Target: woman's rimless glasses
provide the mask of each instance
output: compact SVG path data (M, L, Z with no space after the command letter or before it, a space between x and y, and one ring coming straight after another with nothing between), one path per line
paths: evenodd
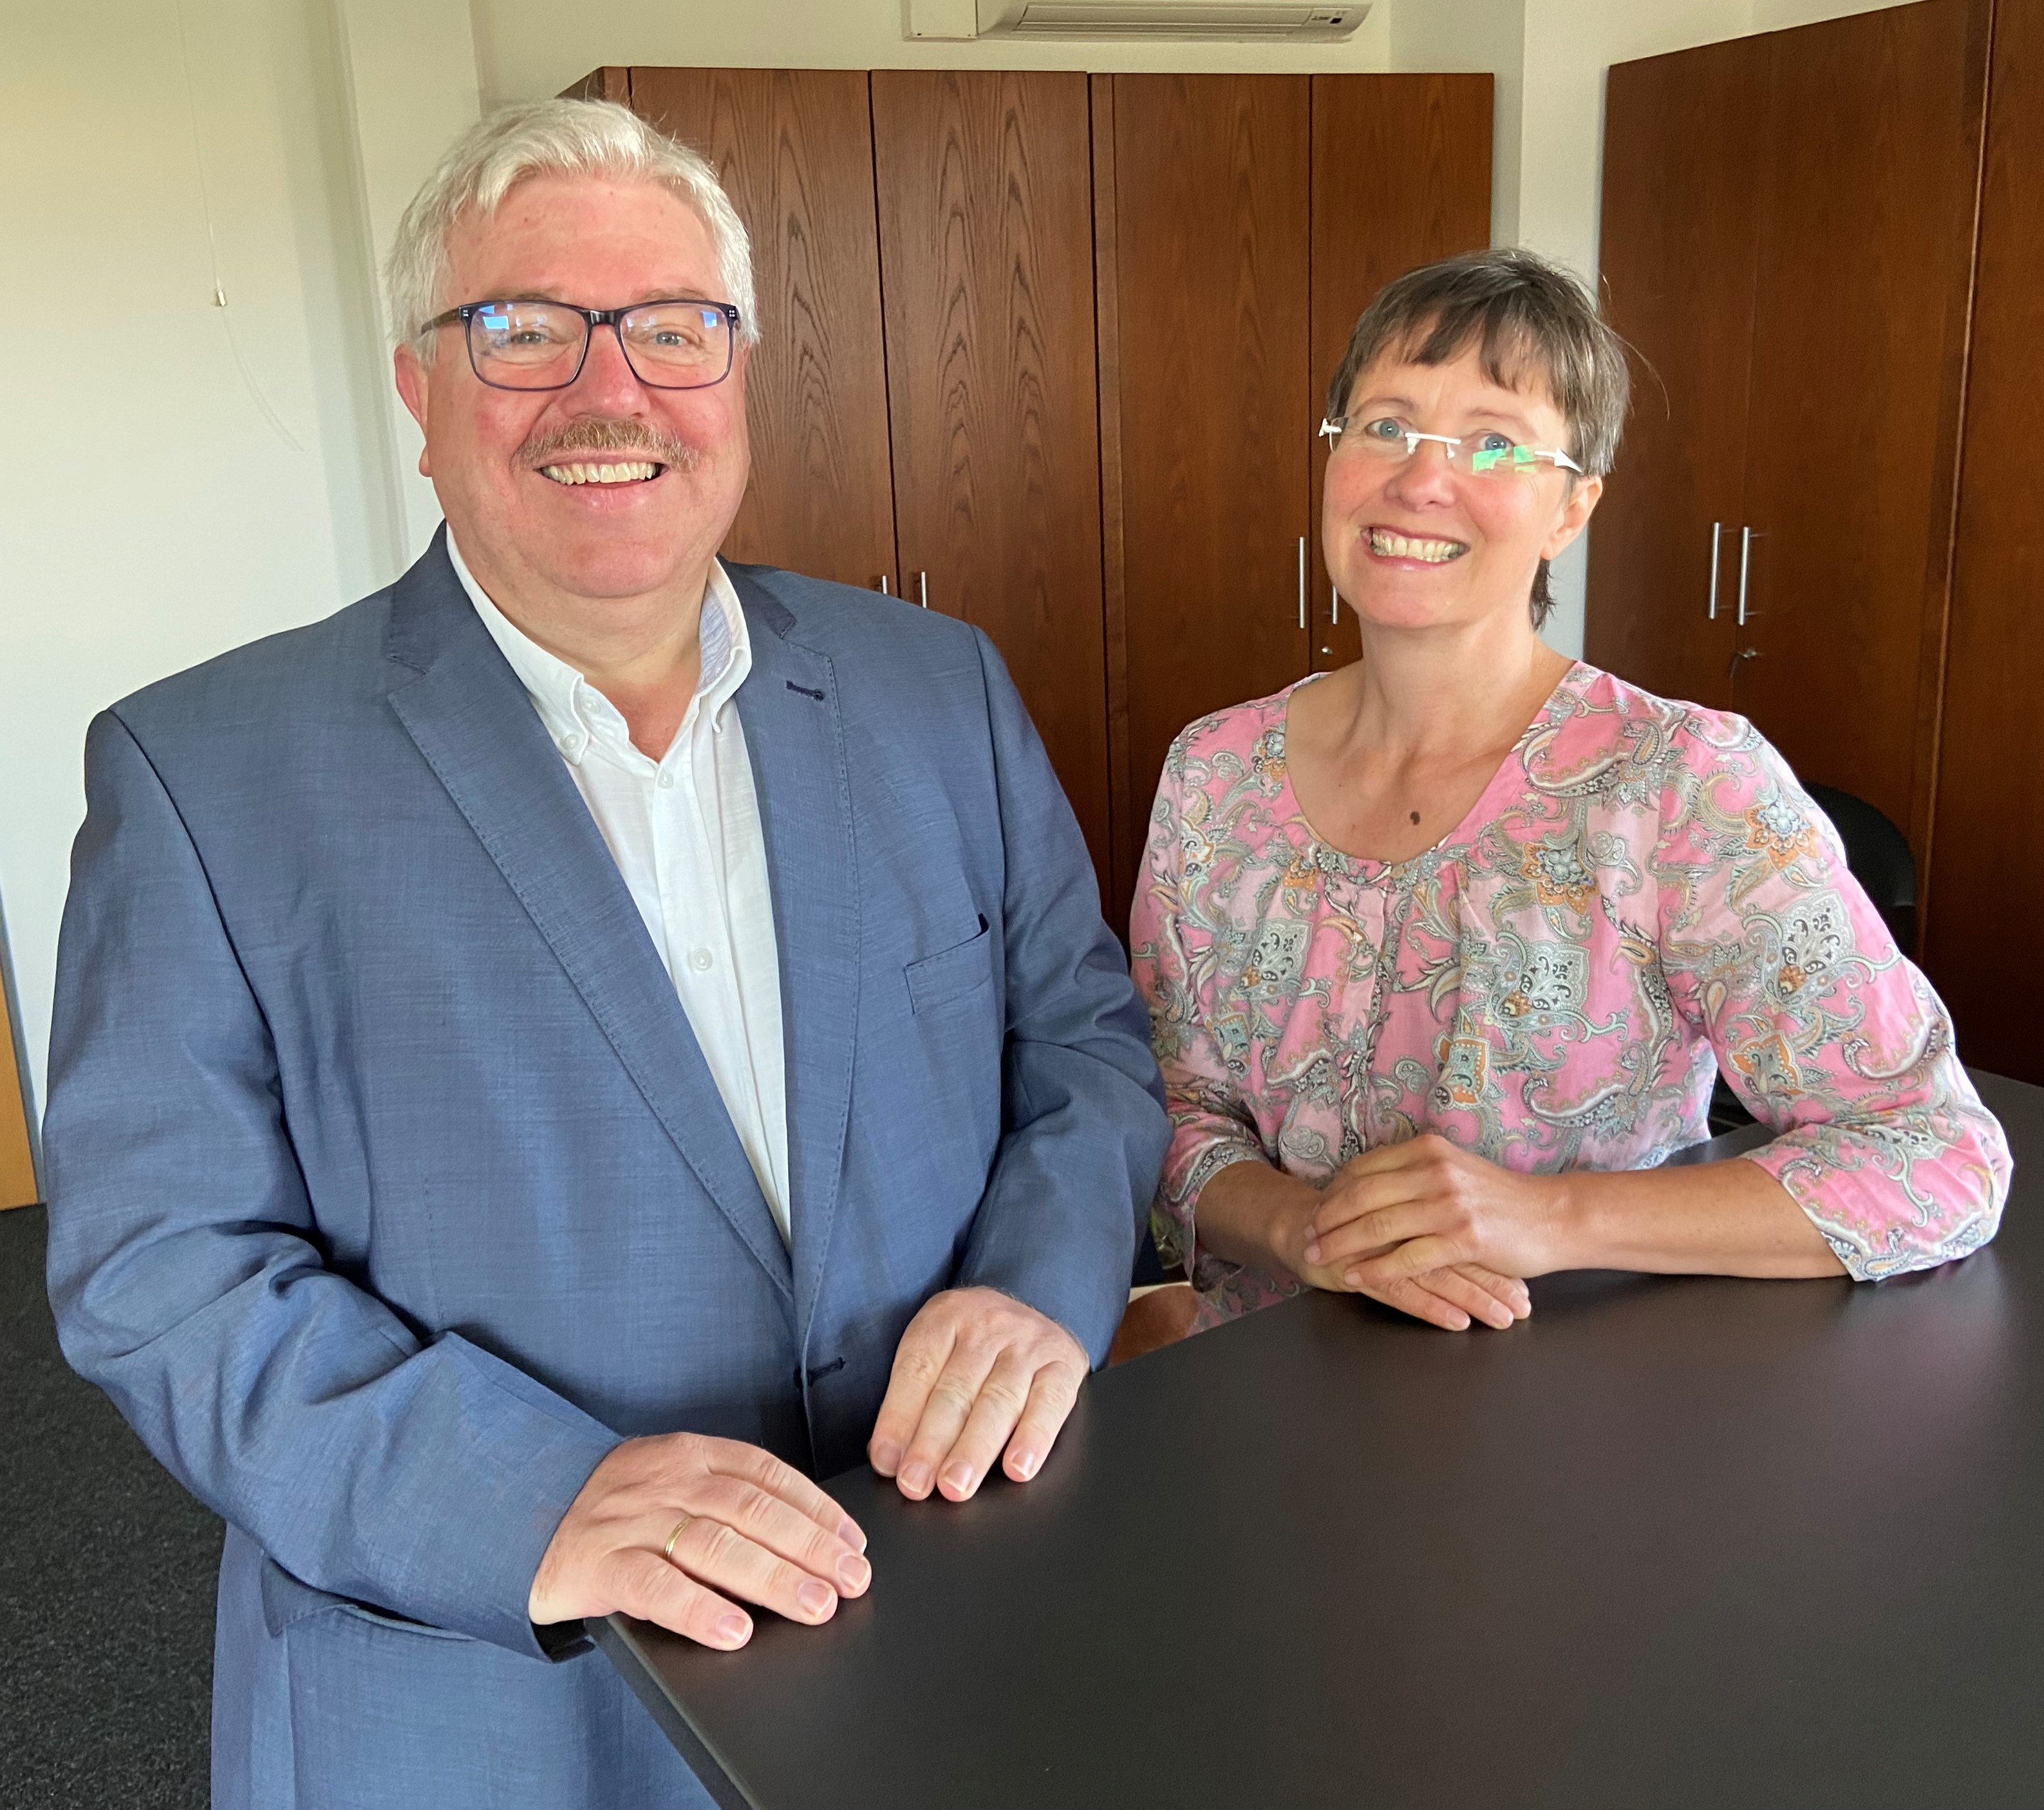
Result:
M734 304L690 298L654 300L620 309L590 309L545 300L498 300L461 305L425 323L422 332L463 322L471 368L486 386L513 390L546 390L567 388L580 376L594 329L608 325L616 332L625 361L640 382L654 388L684 390L713 386L727 377L732 366L741 313Z
M1535 475L1552 467L1581 474L1584 469L1564 451L1520 446L1502 433L1490 430L1461 438L1416 432L1391 417L1358 420L1344 417L1323 420L1318 433L1331 441L1331 456L1354 454L1387 463L1402 463L1416 456L1423 441L1441 445L1451 470L1475 476L1491 478Z

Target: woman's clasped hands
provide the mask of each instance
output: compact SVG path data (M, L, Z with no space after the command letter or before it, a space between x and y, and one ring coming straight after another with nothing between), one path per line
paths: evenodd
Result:
M1462 1330L1475 1320L1502 1329L1530 1314L1531 1300L1523 1278L1563 1266L1556 1259L1566 1194L1558 1177L1516 1174L1462 1150L1437 1135L1426 1134L1403 1143L1373 1148L1352 1159L1326 1182L1311 1212L1298 1228L1290 1266L1301 1279L1320 1289L1360 1293L1446 1329Z

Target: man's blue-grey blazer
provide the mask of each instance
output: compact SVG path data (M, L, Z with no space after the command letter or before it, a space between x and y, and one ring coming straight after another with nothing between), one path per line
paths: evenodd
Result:
M763 817L786 1013L793 1255L782 1241L641 918L563 763L436 544L398 584L314 626L258 643L134 695L95 721L60 956L48 1116L51 1291L66 1355L110 1394L159 1458L228 1521L217 1616L213 1801L224 1810L658 1810L709 1800L604 1658L586 1649L551 1663L525 1612L530 1580L559 1517L601 1457L621 1437L685 1428L757 1443L822 1477L859 1461L905 1324L936 1291L990 1285L1060 1320L1101 1360L1116 1324L1168 1132L1146 1029L1074 820L1004 667L976 629L906 605L774 571L733 568L755 662L737 697Z

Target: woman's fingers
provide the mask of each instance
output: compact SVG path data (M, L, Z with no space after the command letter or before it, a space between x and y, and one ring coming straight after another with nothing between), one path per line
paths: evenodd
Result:
M1452 1266L1412 1278L1412 1286L1423 1289L1458 1308L1473 1319L1500 1330L1510 1328L1520 1316L1509 1301L1493 1293L1466 1273L1471 1266Z
M1524 1318L1531 1312L1531 1305L1529 1287L1523 1279L1500 1273L1479 1263L1463 1262L1452 1267L1489 1294L1512 1309L1516 1318Z
M1399 1311L1448 1331L1465 1331L1471 1323L1469 1315L1457 1305L1421 1286L1412 1278L1399 1278L1380 1286L1365 1284L1357 1290Z
M1416 1275L1393 1278L1386 1280L1350 1282L1351 1288L1397 1309L1447 1330L1460 1332L1477 1320L1499 1330L1506 1329L1531 1312L1530 1297L1514 1280L1473 1266L1447 1266ZM1516 1303L1511 1292L1516 1286L1523 1299Z
M1357 1163L1351 1163L1327 1184L1308 1225L1308 1239L1324 1238L1336 1230L1371 1217L1386 1209L1425 1197L1420 1178L1406 1165L1361 1176L1356 1173Z
M1366 1258L1409 1240L1443 1230L1444 1216L1436 1203L1415 1200L1385 1205L1332 1227L1310 1227L1304 1254L1308 1262L1328 1268Z
M1410 1280L1466 1260L1466 1255L1455 1240L1437 1233L1427 1233L1408 1238L1380 1254L1350 1263L1343 1273L1349 1286L1364 1289L1385 1287L1402 1280Z

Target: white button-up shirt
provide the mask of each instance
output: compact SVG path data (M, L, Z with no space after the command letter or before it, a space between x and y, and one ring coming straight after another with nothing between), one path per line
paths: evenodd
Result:
M671 979L717 1089L785 1242L790 1235L786 1086L778 950L762 825L747 747L733 696L751 669L750 637L740 601L720 563L713 562L700 615L701 672L696 693L671 744L657 763L632 745L623 715L577 671L528 638L489 600L448 536L450 560L481 619L524 687L594 819Z

